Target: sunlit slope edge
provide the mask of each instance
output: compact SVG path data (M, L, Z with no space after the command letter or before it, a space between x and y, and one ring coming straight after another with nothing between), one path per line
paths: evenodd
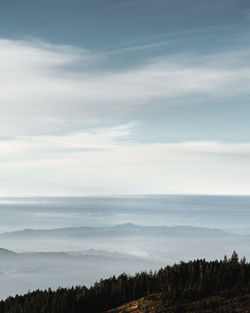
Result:
M161 293L153 294L131 302L114 309L108 311L108 313L175 313L173 312L179 313L183 312L184 313L188 312L191 313L228 313L232 312L243 313L250 313L250 294L244 294L240 295L227 292L229 293L225 293L221 295L221 294L199 300L193 301L185 301L185 302L173 305L170 304L164 299L164 295Z

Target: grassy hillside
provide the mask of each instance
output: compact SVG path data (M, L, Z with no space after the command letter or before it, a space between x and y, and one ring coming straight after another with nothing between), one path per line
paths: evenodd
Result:
M239 296L227 295L229 296L216 296L207 298L197 301L195 301L180 303L176 305L171 305L163 298L161 292L157 294L153 294L148 296L121 306L117 308L108 311L108 313L187 313L185 312L194 313L217 313L215 312L224 313L250 313L250 294L243 295Z

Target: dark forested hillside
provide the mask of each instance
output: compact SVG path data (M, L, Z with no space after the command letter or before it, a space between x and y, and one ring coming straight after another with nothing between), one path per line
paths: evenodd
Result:
M194 305L201 306L203 299L229 299L235 297L243 297L250 292L250 263L246 262L245 258L239 260L238 255L234 252L231 258L218 261L197 260L188 262L181 262L172 266L168 266L154 273L150 272L145 272L139 273L134 276L129 276L125 274L100 281L90 288L83 287L65 288L61 288L55 291L50 290L44 291L38 290L27 294L23 296L10 297L0 303L0 313L101 313L117 307L125 303L145 297L152 300L159 299L164 307L173 308L168 312L199 312L198 310L192 311L183 309L188 303Z

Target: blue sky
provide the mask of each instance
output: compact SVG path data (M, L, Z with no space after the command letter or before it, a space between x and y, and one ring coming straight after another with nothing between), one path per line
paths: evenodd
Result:
M250 69L250 3L245 0L219 0L205 1L201 0L109 1L4 1L0 3L0 147L0 185L3 195L70 195L184 193L213 194L250 194L250 125L249 121Z

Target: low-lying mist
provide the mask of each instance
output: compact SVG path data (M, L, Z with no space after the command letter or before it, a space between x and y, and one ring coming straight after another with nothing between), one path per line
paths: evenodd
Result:
M249 215L250 197L227 197L177 196L161 197L89 198L67 198L1 199L0 204L0 281L3 287L0 291L0 298L37 289L68 287L75 285L90 285L101 279L124 272L131 274L143 270L155 270L166 265L197 258L205 258L209 259L222 258L225 254L230 255L235 250L249 259L250 232L247 225Z

